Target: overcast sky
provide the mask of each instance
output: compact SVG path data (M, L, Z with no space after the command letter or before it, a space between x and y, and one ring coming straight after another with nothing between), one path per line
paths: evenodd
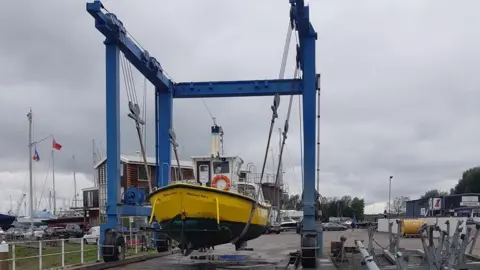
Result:
M480 60L478 1L464 1L453 4L447 1L326 1L310 0L312 22L318 33L316 68L322 75L321 128L321 167L320 194L328 197L348 195L364 197L367 203L381 203L388 199L388 177L393 174L392 197L404 195L416 197L431 188L448 189L453 186L464 170L477 164L480 154L476 147L480 132L477 127L479 91L478 64ZM6 1L0 10L0 86L2 90L0 157L0 183L5 195L11 195L14 204L27 189L28 153L28 123L26 114L31 106L34 112L34 134L36 141L52 133L63 148L55 155L58 204L73 197L73 171L77 172L78 189L92 185L92 138L101 150L105 142L105 72L103 36L94 28L94 20L85 10L85 1ZM277 78L288 21L288 0L254 1L143 1L141 6L132 1L109 1L103 3L122 20L127 29L163 66L176 82ZM272 97L260 98L210 99L204 100L219 123L225 128L225 152L256 163L260 168L268 132ZM181 148L182 159L209 153L210 143L209 137L210 117L201 99L174 101L174 125ZM298 98L295 99L284 165L290 192L298 193L301 188ZM34 178L38 197L43 193L42 208L48 204L46 198L51 185L51 173L47 174L50 163L51 141L47 140L37 147L42 160L34 165ZM127 97L122 88L122 153L133 154L138 148L134 125L127 115ZM147 96L147 145L149 156L154 154L153 127L153 87L148 83ZM288 98L283 97L277 128L284 123ZM143 78L136 72L135 79L138 98L143 99ZM10 210L9 196L0 198L0 212ZM292 76L294 63L290 60L286 77ZM270 159L266 168L272 170Z

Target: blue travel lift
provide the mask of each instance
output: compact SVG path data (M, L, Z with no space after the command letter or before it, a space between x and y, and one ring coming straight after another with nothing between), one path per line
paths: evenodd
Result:
M103 245L102 254L104 261L121 260L123 257L118 247L124 247L126 241L116 231L120 224L121 216L151 216L151 208L142 206L142 200L125 200L122 205L120 188L120 51L155 87L155 144L157 169L161 165L170 168L171 158L170 131L172 127L172 110L174 98L206 98L289 95L302 95L303 104L304 180L304 194L303 198L304 210L301 253L302 266L310 268L315 267L317 258L323 255L323 239L322 230L317 229L315 217L315 176L316 92L319 88L319 76L316 72L315 57L315 47L317 35L309 19L309 7L305 5L303 0L289 0L291 6L290 21L294 25L299 37L299 46L297 46L297 62L302 72L301 79L284 79L174 83L166 76L160 63L145 50L141 49L128 35L125 26L114 14L107 12L100 0L86 4L86 9L95 18L95 27L105 36L106 72L106 106L107 186L106 224L101 225L100 245ZM168 185L170 170L156 170L156 187ZM140 198L143 196L131 196Z

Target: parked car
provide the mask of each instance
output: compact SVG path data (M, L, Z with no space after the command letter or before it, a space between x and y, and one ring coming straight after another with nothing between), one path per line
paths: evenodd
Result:
M287 217L282 217L281 223L280 226L282 231L287 231L295 229L297 226L298 228L298 222L291 218L291 217L285 216Z
M343 231L347 230L347 226L337 223L327 223L323 224L323 230L326 231Z
M265 232L267 234L273 233L280 234L281 230L281 227L279 223L274 223L272 224L268 224Z
M32 229L30 228L26 230L23 234L24 238L31 239L38 239L42 238L45 232L43 229L36 227Z
M100 237L100 226L93 226L95 227L91 227L83 237L83 240L85 244L97 244L98 246L98 242Z
M9 229L5 232L5 236L9 239L14 239L23 238L25 230L21 228L17 228L13 227Z
M68 233L69 237L76 238L81 238L84 236L84 232L82 228L79 225L75 224L67 224L65 228L65 229Z
M45 230L45 232L44 237L56 239L54 238L67 239L70 237L68 232L62 227L49 227L49 228Z

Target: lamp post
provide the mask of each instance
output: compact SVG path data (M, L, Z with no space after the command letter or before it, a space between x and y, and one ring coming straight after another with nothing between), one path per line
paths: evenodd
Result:
M389 181L389 193L388 198L389 196L388 201L388 223L390 224L391 208L391 183L393 176L390 176Z

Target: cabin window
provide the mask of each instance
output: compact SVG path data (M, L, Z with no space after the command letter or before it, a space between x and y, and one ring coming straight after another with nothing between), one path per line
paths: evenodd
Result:
M213 162L213 168L214 174L223 174L230 173L230 165L228 161L225 161L221 162Z

